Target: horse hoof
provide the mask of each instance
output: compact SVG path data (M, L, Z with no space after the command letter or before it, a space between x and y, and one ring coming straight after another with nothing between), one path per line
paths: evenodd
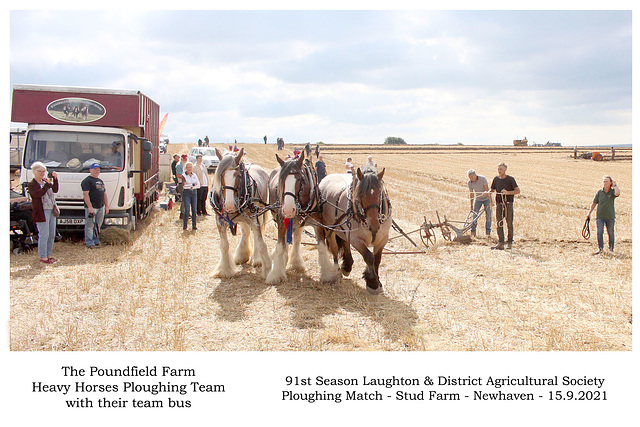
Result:
M377 287L379 288L374 289L369 287L370 286L366 286L367 291L372 295L379 295L383 293L383 290L381 285Z
M352 270L349 270L341 269L341 272L344 277L348 277L350 275L351 271Z

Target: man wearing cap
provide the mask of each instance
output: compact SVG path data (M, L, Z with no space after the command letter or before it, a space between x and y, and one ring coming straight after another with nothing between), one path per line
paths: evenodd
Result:
M85 225L84 230L85 242L86 248L93 249L100 245L99 234L105 214L109 213L107 196L104 183L99 177L100 173L100 163L94 163L90 165L90 175L85 178L81 183L83 194L85 209Z
M180 218L182 219L185 209L184 204L182 199L183 181L182 175L185 170L185 166L189 157L185 154L181 154L180 162L176 166L176 176L178 183L176 190L179 195L181 199L180 212Z
M491 231L491 198L489 192L489 187L488 180L484 176L476 174L475 170L471 169L467 172L469 180L467 183L469 189L470 209L477 214L480 210L482 206L485 206L485 227L486 235L490 237ZM472 237L476 237L477 221L472 224L471 233Z

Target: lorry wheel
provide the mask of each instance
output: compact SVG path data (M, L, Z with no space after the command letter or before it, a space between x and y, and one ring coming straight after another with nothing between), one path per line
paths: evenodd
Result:
M602 154L597 154L595 158L596 161L602 161L603 159L603 158Z

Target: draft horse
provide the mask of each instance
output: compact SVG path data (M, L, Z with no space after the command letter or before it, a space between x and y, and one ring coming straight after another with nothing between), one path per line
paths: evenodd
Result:
M350 247L353 246L362 256L366 264L363 276L366 282L366 289L372 294L382 294L382 285L378 273L383 249L387 242L392 222L392 213L391 204L383 182L384 168L379 174L375 168L357 168L355 176L348 174L331 174L324 178L319 186L323 202L322 215L323 228L317 228L317 239L325 239L333 257L333 263L328 271L321 273L321 281L326 282L335 281L339 279L338 258L342 252L342 264L340 269L343 276L348 276L352 270L353 260ZM331 261L322 261L319 266L327 265ZM371 245L373 252L368 249Z
M262 266L262 277L266 278L272 265L263 236L266 210L264 208L268 199L268 176L265 170L257 164L243 163L244 148L237 153L227 152L223 155L216 147L215 152L220 161L214 174L212 189L210 195L210 203L217 216L217 226L220 237L221 258L213 274L218 277L229 277L236 273L235 264L249 263ZM228 228L234 236L239 226L241 234L240 241L235 251L232 264L227 235ZM250 234L253 234L253 252L250 241Z
M316 228L320 225L321 215L320 194L315 170L308 160L304 160L304 152L298 158L284 161L276 153L276 158L280 166L273 170L270 175L269 190L269 202L272 209L272 215L278 229L278 241L273 256L272 267L266 281L269 284L275 284L286 279L286 267L295 271L305 271L305 265L300 253L301 245L301 237L305 226L310 225ZM327 252L326 244L323 239L319 244L318 249ZM288 243L292 244L291 257L289 256ZM328 260L328 254L319 259Z

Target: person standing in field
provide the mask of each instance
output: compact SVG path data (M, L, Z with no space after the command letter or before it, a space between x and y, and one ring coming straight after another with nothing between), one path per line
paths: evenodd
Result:
M470 209L477 214L483 205L485 208L485 227L486 235L490 237L491 231L491 197L490 197L488 181L484 176L476 174L475 170L471 169L467 172L469 180L467 183L469 189ZM477 221L473 223L471 230L471 236L476 238Z
M176 166L176 170L177 186L176 191L179 196L181 200L180 213L180 219L184 218L183 217L185 208L184 204L184 200L182 195L183 185L183 175L188 158L187 154L182 154L180 158L180 162Z
M85 244L87 248L92 249L100 246L99 234L105 215L109 212L107 195L104 183L100 177L100 163L94 163L90 165L90 175L85 178L81 183L85 208L85 223L84 230Z
M346 173L351 174L353 174L353 169L352 158L350 157L348 157L346 163L345 162Z
M588 219L597 205L596 219L597 229L598 250L594 255L602 253L604 245L603 237L605 225L606 227L609 240L608 242L609 250L613 252L615 240L614 232L615 218L615 200L620 194L620 190L615 182L609 175L603 176L603 188L597 192L587 216Z
M367 161L365 165L365 167L367 167L376 171L377 173L377 165L374 161L372 155L368 156Z
M56 233L56 217L53 210L57 208L54 193L58 192L59 186L56 172L51 172L51 177L47 177L47 168L42 162L34 162L31 167L34 178L28 184L28 192L31 199L32 209L32 217L38 230L38 254L40 262L47 264L51 264L58 261L51 256Z
M185 211L183 217L183 230L187 230L189 214L191 214L192 230L197 230L196 224L197 222L197 191L200 187L200 182L197 175L193 172L194 166L191 162L186 162L184 173L182 174L183 184L183 203L185 207Z
M323 156L319 156L317 161L315 165L316 173L317 173L318 183L322 181L322 180L326 175L326 165L323 160Z
M172 179L176 185L178 184L178 180L176 176L176 167L180 160L180 156L178 154L174 154L173 156L173 160L171 164Z
M497 231L499 240L497 245L493 246L492 249L504 250L505 241L504 230L503 226L506 219L507 227L507 250L512 248L514 230L513 223L513 217L514 213L513 209L514 195L520 194L520 190L514 178L506 174L507 166L504 162L498 163L498 176L494 177L491 186L491 192L496 192L496 213Z

